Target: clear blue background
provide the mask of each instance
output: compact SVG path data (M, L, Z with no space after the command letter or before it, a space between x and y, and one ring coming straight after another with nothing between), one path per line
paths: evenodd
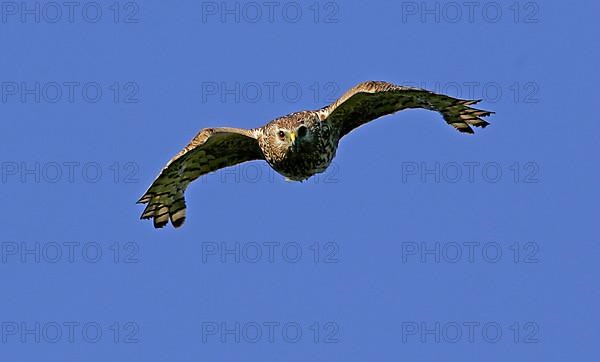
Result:
M138 23L114 23L106 2L102 21L90 24L77 15L73 24L64 19L54 24L11 16L0 25L0 78L1 82L98 82L104 91L100 102L90 103L77 96L72 104L63 97L57 104L12 96L0 104L0 159L4 164L97 163L104 173L98 183L87 182L77 172L73 183L64 177L55 183L8 175L0 187L0 242L7 243L98 243L104 252L101 262L47 262L10 256L0 264L0 319L3 323L96 322L103 326L102 340L89 344L78 335L71 344L64 335L58 343L20 341L18 334L0 344L0 359L7 361L479 361L591 361L598 357L598 178L598 63L598 2L538 2L537 23L524 23L525 9L515 24L509 3L502 4L503 16L496 24L484 20L479 9L471 23L465 13L457 23L409 15L404 22L402 1L345 1L337 3L336 23L315 22L308 3L301 5L304 14L298 23L286 22L277 10L273 24L264 16L258 23L221 21L218 14L203 21L201 1L139 2ZM371 79L426 85L472 82L500 84L503 94L497 101L484 101L482 107L497 112L490 127L472 136L458 134L433 113L418 110L403 112L368 125L341 141L332 182L287 183L278 175L255 182L222 180L218 173L191 185L187 192L188 219L183 229L154 230L149 222L137 220L143 208L135 203L167 160L203 127L226 125L252 128L293 110L321 108L329 99L311 97L309 86L331 82L338 86L335 97L358 82ZM300 343L286 343L278 333L274 343L221 342L216 335L202 341L202 322L268 322L298 322L304 329ZM305 254L300 262L221 263L217 256L202 262L202 247L214 243L299 243ZM477 257L474 263L420 262L417 256L402 262L403 244L429 243L497 242L505 253L498 264ZM402 181L402 163L497 162L503 169L501 180L493 184L477 176L473 182L420 181L418 176ZM402 340L402 323L470 322L501 324L503 335L498 343L487 343L478 332L471 344L464 335L458 343L420 341L419 335ZM276 93L273 103L264 96L256 102L208 97L203 101L202 82L300 83L304 96L293 102ZM136 322L138 344L113 343L108 324ZM313 343L310 324L336 322L338 344ZM309 246L336 242L338 263L312 263ZM537 263L513 263L509 247L514 243L538 245ZM536 163L538 183L513 182L510 164ZM514 343L509 325L535 322L537 343ZM112 263L109 245L137 244L136 263ZM113 102L110 84L137 83L136 103ZM526 103L522 92L515 101L510 85L537 84L536 103ZM128 161L137 165L132 182L124 182ZM109 166L118 162L122 172L115 183ZM332 9L321 9L323 18Z

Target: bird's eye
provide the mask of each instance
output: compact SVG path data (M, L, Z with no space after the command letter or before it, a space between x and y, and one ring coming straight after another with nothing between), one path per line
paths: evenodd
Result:
M299 138L303 138L307 133L308 131L306 126L300 126L297 131L298 136Z
M280 140L284 140L285 138L285 132L281 130L280 129L277 134Z

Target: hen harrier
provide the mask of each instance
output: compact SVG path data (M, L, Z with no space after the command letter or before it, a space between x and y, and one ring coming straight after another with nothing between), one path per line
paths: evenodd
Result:
M276 171L291 180L301 181L326 170L335 156L339 140L354 129L372 120L404 109L421 108L439 112L446 122L461 132L474 133L471 126L486 127L489 123L479 117L491 116L492 112L471 108L479 100L462 100L416 88L399 86L385 82L369 81L357 85L332 104L318 110L296 112L276 119L261 127L253 129L225 128L207 128L200 131L185 148L172 158L138 203L148 204L141 216L142 220L153 218L154 227L160 228L166 225L169 219L175 228L180 227L184 223L186 211L184 193L188 185L200 176L222 168L253 160L264 160Z

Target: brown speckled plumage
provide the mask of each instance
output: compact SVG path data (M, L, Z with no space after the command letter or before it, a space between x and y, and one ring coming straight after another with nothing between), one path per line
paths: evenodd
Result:
M142 214L141 219L153 219L155 228L164 227L170 221L176 227L183 225L186 210L184 192L190 182L205 174L226 167L253 160L265 160L276 171L291 180L301 181L326 170L335 156L339 141L344 136L361 125L385 115L409 108L422 108L439 112L446 122L461 132L473 134L472 126L485 128L489 123L480 118L494 113L469 107L479 101L462 100L416 88L398 86L387 82L368 81L353 87L334 103L319 110L297 112L278 118L259 128L249 130L234 128L210 128L201 130L187 146L172 159L138 202L148 204Z

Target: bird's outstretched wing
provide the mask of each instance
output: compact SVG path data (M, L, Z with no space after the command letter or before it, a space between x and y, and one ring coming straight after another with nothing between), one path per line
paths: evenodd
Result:
M471 126L486 127L489 123L480 118L494 114L492 112L471 108L479 100L463 100L417 88L400 86L385 82L375 81L368 81L357 85L348 91L337 101L319 111L321 121L330 122L335 129L339 129L342 137L354 129L370 121L385 115L394 113L403 109L416 108L421 108L439 112L446 122L461 132L474 133Z
M142 219L153 219L155 228L160 228L166 225L170 219L174 227L179 227L184 223L186 210L184 193L189 183L201 176L210 172L247 161L260 159L264 158L257 141L255 131L235 128L207 128L199 132L185 148L181 151L169 162L138 203L148 204L141 216Z

